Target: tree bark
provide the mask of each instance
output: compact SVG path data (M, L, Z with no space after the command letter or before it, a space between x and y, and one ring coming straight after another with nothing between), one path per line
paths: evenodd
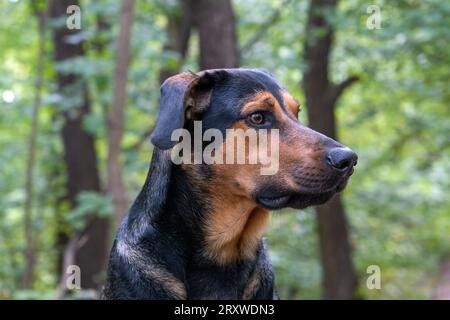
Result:
M116 69L114 78L113 105L108 117L108 155L107 159L108 175L108 193L112 196L114 208L114 215L117 225L119 225L127 209L127 201L120 159L122 138L124 125L124 112L126 100L126 90L128 66L130 57L129 53L131 29L133 18L133 12L134 0L123 0L120 17L120 30L117 45Z
M213 1L205 0L197 0L193 2L193 8L195 23L198 29L200 41L200 59L199 63L200 69L227 68L239 67L239 55L238 44L235 27L235 18L233 8L230 0L217 0Z
M84 117L90 113L90 105L87 86L83 78L79 74L57 71L57 86L60 94L65 98L82 97L79 105L73 107L69 110L61 111L61 115L64 121L61 133L64 147L64 158L67 172L66 185L69 204L74 208L77 204L77 197L83 191L93 191L100 192L100 181L97 166L97 158L93 136L84 130L83 125ZM108 246L107 242L108 232L108 219L99 217L93 212L86 217L87 224L84 230L73 235L77 240L83 238L83 243L79 246L74 254L74 260L81 270L81 285L83 289L98 289L100 285L99 276L105 269ZM56 28L53 33L54 51L54 59L57 64L66 60L84 56L83 40L75 43L68 41L67 37L80 31L78 30L69 30L65 24ZM66 11L69 5L79 5L79 1L67 0L51 1L51 18L67 18ZM65 270L61 270L62 274L65 275Z
M304 50L304 59L308 67L304 74L303 85L305 94L310 127L336 140L336 131L335 108L337 102L344 89L357 79L351 78L338 85L333 84L329 79L329 57L333 39L333 29L325 17L324 10L336 10L337 0L312 0L309 9ZM336 195L327 203L316 208L320 246L321 260L323 272L323 299L353 299L356 286L356 278L351 258L351 252L345 211L340 196Z
M32 126L29 138L28 149L29 151L27 160L26 175L26 183L25 190L26 192L24 208L24 220L25 242L26 246L25 251L25 268L22 280L22 288L28 289L32 288L34 279L35 251L32 210L32 205L34 192L33 188L34 180L33 178L34 172L36 152L36 143L39 130L39 113L41 106L41 101L43 82L43 77L45 53L45 37L47 21L47 10L41 11L35 11L39 24L39 45L37 62L35 92L32 114Z

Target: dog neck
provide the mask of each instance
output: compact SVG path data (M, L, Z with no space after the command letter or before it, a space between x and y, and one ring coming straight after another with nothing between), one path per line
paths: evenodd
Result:
M268 218L269 214L267 210L257 206L247 199L229 194L224 194L214 199L209 216L205 226L205 243L204 254L221 265L243 260L251 260L255 258L258 248L261 243L261 239L268 223Z
M191 244L190 250L194 256L218 265L226 265L255 259L260 246L263 234L268 224L269 214L267 210L258 206L250 199L236 195L226 189L217 187L214 182L214 178L206 167L196 166L187 168L173 165L172 170L166 208L163 218L165 228L184 237L184 241Z

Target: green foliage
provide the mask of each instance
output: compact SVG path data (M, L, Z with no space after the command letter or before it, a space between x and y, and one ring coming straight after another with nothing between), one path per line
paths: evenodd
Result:
M85 217L90 214L96 214L101 217L108 217L112 215L113 210L112 201L110 197L94 192L84 191L80 192L77 198L77 206L73 209L69 211L65 214L65 218L75 229L82 230L86 223Z

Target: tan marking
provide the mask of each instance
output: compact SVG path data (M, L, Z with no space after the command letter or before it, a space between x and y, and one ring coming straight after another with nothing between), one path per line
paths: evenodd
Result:
M130 264L146 275L147 278L163 288L167 292L171 294L178 299L187 299L187 294L185 285L170 272L145 258L140 254L141 250L136 246L132 246L122 241L118 242L117 249L119 253L125 258L129 260Z
M264 91L260 91L253 95L245 105L241 108L241 113L245 114L249 114L256 109L260 110L271 111L275 111L275 109L280 108L278 103L276 99L270 92Z
M295 118L296 119L297 119L299 111L300 111L300 105L298 101L286 91L282 89L281 94L281 95L285 105L287 108Z
M166 79L164 82L170 84L174 84L182 82L189 82L198 76L189 72L184 72L177 74Z
M269 214L267 210L256 206L252 201L236 197L231 201L231 197L228 197L228 201L217 201L210 218L206 225L206 255L215 260L218 264L222 265L240 260L254 259L260 241L267 227Z
M165 291L169 293L178 299L187 299L187 294L185 285L172 274L166 270L161 268L156 268L152 270L147 269L145 273L152 278L153 281L157 282L160 286L165 288Z
M254 271L253 271L247 284L242 295L242 299L245 300L249 300L253 298L259 289L261 283L260 270L257 265Z

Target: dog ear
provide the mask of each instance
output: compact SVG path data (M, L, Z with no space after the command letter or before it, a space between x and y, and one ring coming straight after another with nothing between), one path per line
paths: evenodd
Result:
M190 72L185 72L169 78L161 85L161 92L160 109L155 128L151 136L151 140L154 145L163 150L172 148L178 141L171 141L172 132L177 129L183 128L188 120L197 120L203 112L207 110L209 103L212 90L216 82L226 75L226 70L212 70L210 71L204 71L197 74Z

